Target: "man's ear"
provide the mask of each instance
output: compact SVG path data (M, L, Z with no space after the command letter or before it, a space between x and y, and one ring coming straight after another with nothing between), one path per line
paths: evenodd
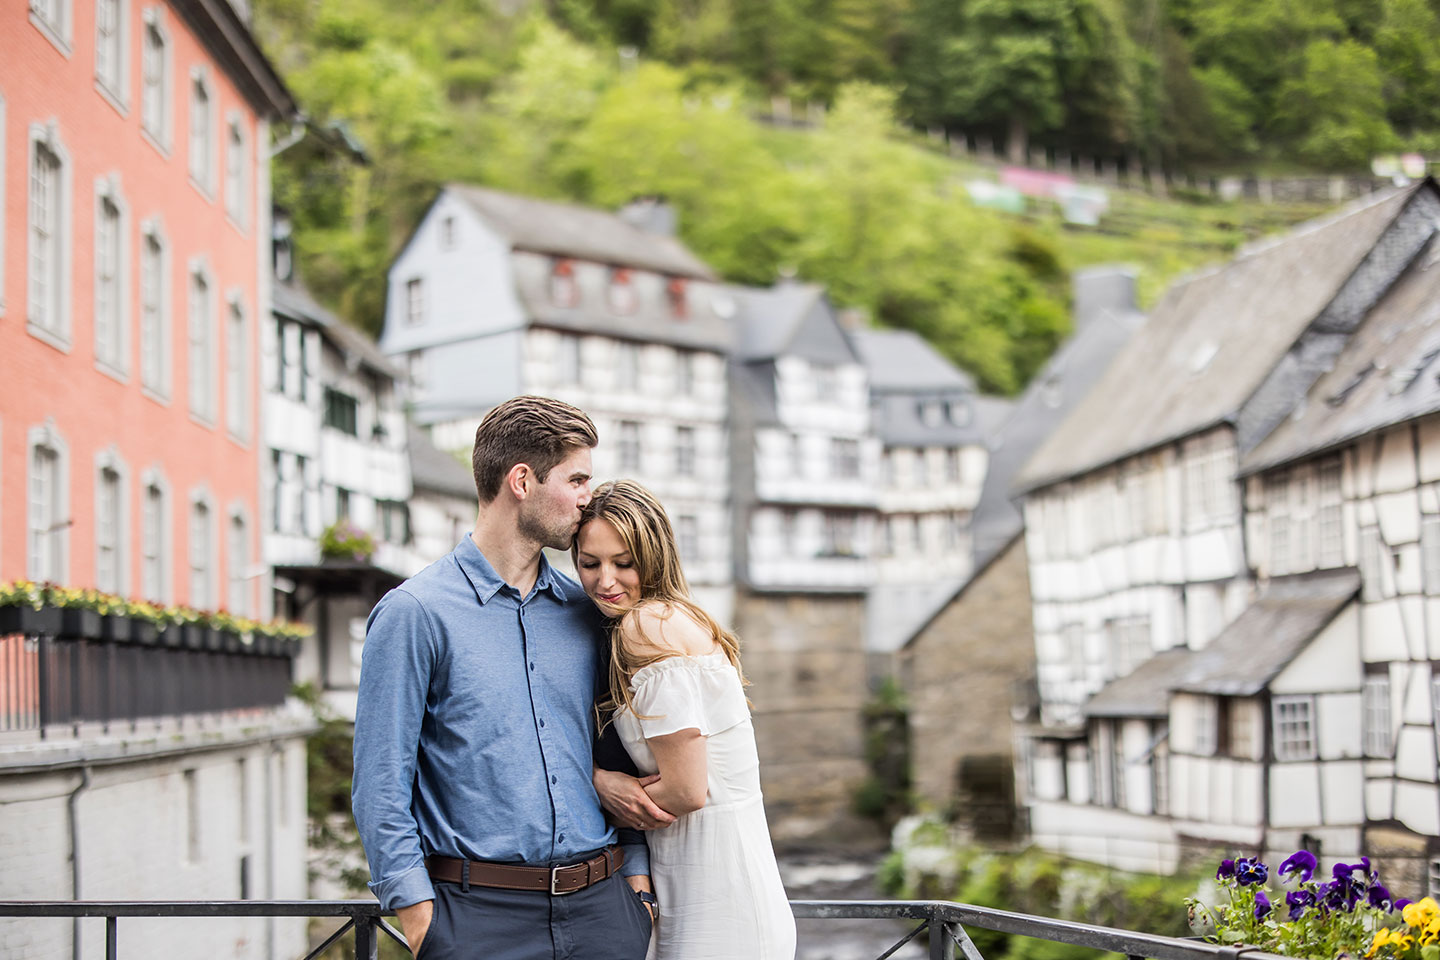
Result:
M505 477L504 486L518 501L526 498L535 481L534 474L528 464L518 463L511 467Z

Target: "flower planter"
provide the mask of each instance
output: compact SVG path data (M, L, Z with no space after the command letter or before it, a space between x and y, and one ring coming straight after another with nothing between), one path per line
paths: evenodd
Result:
M0 607L0 634L24 633L54 636L60 634L62 624L61 609L56 607L44 607L38 610L28 605Z
M217 628L211 627L205 628L203 643L204 649L208 652L217 652L224 649L224 642L223 631Z
M102 617L102 638L109 642L115 642L128 643L131 638L131 622L129 617L118 614L110 614Z
M131 622L131 641L143 645L155 645L159 640L160 630L151 622L134 618Z
M61 634L68 637L96 640L102 638L103 616L94 610L74 608L61 608Z
M242 651L242 645L239 633L232 630L222 629L214 632L219 634L221 641L221 648L227 653L234 653Z
M181 643L185 648L198 650L204 648L209 630L207 627L197 624L186 623L171 628L180 630Z

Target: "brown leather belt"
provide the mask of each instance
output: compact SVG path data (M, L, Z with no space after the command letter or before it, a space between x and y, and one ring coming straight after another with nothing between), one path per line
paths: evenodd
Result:
M547 892L553 895L564 895L582 890L617 873L624 861L624 852L617 846L610 846L595 857L578 863L545 868L463 860L441 856L426 857L425 864L430 877L435 880L504 889Z

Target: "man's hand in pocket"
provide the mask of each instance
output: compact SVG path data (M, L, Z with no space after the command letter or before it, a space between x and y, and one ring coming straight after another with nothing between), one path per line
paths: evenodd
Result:
M410 906L397 908L396 914L412 954L418 955L422 942L427 934L433 918L434 900L426 900Z

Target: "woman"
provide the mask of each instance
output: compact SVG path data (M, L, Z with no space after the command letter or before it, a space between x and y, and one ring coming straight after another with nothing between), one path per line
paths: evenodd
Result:
M671 525L661 504L641 485L623 480L601 484L583 514L574 549L576 568L585 591L611 621L610 701L602 706L602 717L612 715L622 742L643 775L660 777L644 787L654 803L679 818L671 825L648 833L652 880L661 913L650 955L655 960L794 960L795 926L771 845L761 796L756 748L735 638L690 599Z

